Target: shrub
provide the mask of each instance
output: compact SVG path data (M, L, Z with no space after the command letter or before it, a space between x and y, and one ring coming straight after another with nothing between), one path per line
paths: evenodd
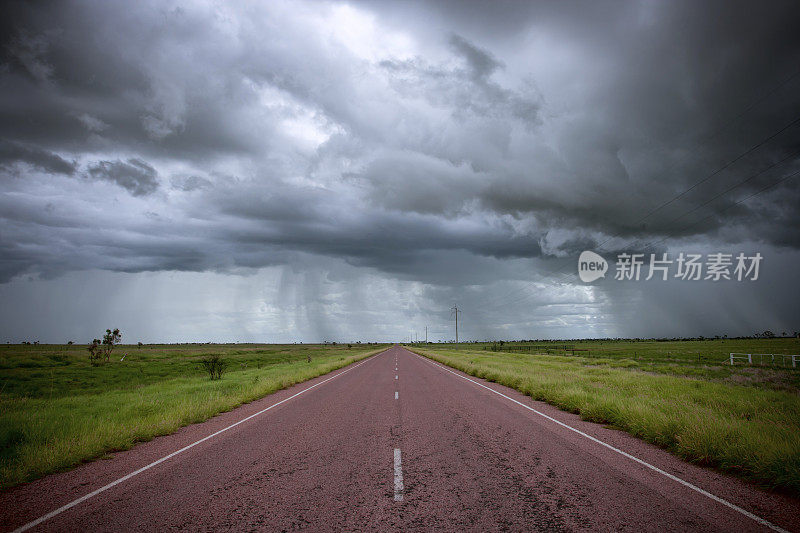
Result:
M102 359L103 355L101 348L101 343L100 339L94 339L90 344L89 342L87 349L89 352L89 356L91 364L95 366L100 364Z
M201 360L201 367L208 373L211 380L221 379L222 376L227 366L227 362L219 355L215 354Z

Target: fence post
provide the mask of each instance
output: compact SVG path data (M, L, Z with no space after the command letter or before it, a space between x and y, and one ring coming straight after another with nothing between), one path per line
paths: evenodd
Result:
M734 362L733 353L730 353L729 356L730 361L730 365L733 366Z
M752 364L752 354L748 354L748 363L751 364Z

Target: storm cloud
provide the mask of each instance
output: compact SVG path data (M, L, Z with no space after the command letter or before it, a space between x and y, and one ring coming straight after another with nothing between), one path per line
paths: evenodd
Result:
M91 178L111 181L126 189L134 196L145 196L155 191L158 186L157 173L154 168L143 161L136 159L130 159L125 162L121 161L99 161L88 166L88 174Z
M648 302L649 287L582 286L573 272L578 252L591 248L610 256L621 251L761 250L776 272L786 272L800 249L800 78L800 13L791 1L758 6L744 2L307 2L145 2L7 3L0 46L0 280L15 300L26 299L25 283L91 283L117 274L132 285L153 275L209 276L219 291L252 275L278 287L259 297L270 317L252 331L282 331L280 340L332 338L342 333L387 338L406 330L376 324L377 299L347 296L360 285L373 287L378 300L402 300L396 321L447 321L447 309L458 300L470 306L473 338L686 334L712 333L723 328L747 329L748 319L713 316L659 329L619 302ZM789 328L800 316L785 302L799 294L797 282L773 276L756 297L779 303L764 329ZM707 289L707 299L750 301L754 294L730 285ZM664 304L659 316L675 314L696 300L691 287L667 285L687 299ZM226 325L216 337L232 338ZM142 336L157 334L142 324ZM660 286L651 296L664 300Z
M12 171L16 164L21 163L27 164L35 169L50 173L66 174L71 175L76 169L76 165L72 162L67 161L55 154L37 147L26 146L7 141L3 141L0 145L0 165L3 165L8 171Z

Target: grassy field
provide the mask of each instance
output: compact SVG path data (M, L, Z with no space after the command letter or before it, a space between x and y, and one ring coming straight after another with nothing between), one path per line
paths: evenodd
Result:
M357 361L386 347L373 345L327 345L270 345L236 344L224 345L170 345L118 346L108 363L98 366L90 366L85 346L58 345L0 345L0 488L7 488L115 451L126 449L141 441L172 432L184 425L202 421L242 404ZM201 368L200 360L217 353L229 363L222 380L211 381Z
M800 391L797 386L800 369L721 364L730 351L750 353L800 353L800 342L796 339L657 342L598 342L570 343L591 350L565 356L564 343L526 343L548 348L552 354L529 353L506 345L493 352L491 344L432 345L411 347L417 352L464 372L511 387L532 397L578 414L584 419L613 426L666 449L689 461L730 472L768 487L800 495Z
M581 357L585 364L640 370L644 372L692 377L705 380L750 385L796 393L800 392L800 357L797 362L797 371L792 371L789 360L783 361L784 366L773 365L765 358L765 364L745 365L738 362L733 366L728 364L730 352L760 354L800 354L800 338L777 338L772 339L712 339L700 341L612 340L547 341L539 342L485 343L466 343L441 345L451 349L473 351L507 351L511 353L572 356ZM760 358L755 356L754 361L760 362Z

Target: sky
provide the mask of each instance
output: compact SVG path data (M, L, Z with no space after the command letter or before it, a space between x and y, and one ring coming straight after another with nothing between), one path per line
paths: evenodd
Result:
M744 335L800 331L800 33L800 13L795 2L668 1L533 2L101 1L4 3L0 27L0 341L87 342L108 328L121 328L124 342L243 342L402 341L414 336L435 341L455 339L453 306L459 309L459 340ZM588 249L608 262L606 276L587 284L578 276L578 255ZM644 254L641 279L615 279L623 254ZM678 277L678 256L698 253L704 270L698 280ZM713 254L730 254L729 279L705 279ZM737 255L760 258L758 276L735 279ZM651 259L671 260L666 278L645 279Z

